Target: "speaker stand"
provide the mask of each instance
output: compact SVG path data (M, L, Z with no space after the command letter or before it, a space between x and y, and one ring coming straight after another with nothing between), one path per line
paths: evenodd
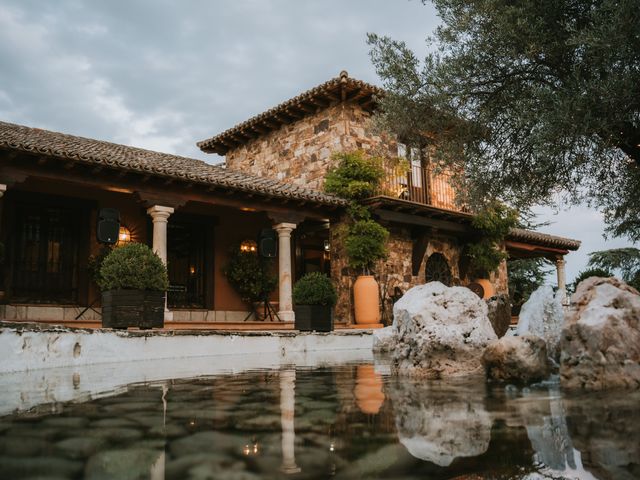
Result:
M75 318L75 320L79 320L88 310L92 310L93 311L97 314L101 316L101 313L97 311L94 307L94 305L98 302L99 298L95 298L92 302L79 313Z
M266 299L261 302L261 308L263 313L262 317L265 322L268 320L274 323L274 317L278 322L282 321L273 307L267 299ZM257 310L254 303L253 305L252 303L251 310L248 314L243 321L245 322L253 315L257 321L258 317L259 318Z

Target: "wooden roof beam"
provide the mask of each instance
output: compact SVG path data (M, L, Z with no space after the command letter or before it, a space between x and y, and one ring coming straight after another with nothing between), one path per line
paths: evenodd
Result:
M307 113L314 114L317 112L317 107L308 105L309 104L300 103L298 106L298 108Z
M331 101L323 101L317 98L310 98L309 101L310 102L320 108L326 108L331 105Z
M358 88L346 94L346 100L349 101L356 99L360 96L362 92L362 88Z

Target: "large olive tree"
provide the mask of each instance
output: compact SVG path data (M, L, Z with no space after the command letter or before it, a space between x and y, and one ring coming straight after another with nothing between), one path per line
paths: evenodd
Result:
M442 21L432 38L433 51L422 61L401 41L369 34L372 60L389 94L382 99L378 121L408 143L422 147L433 145L441 160L451 165L468 188L460 189L477 201L494 195L520 208L548 202L561 192L572 202L587 200L603 209L610 232L640 241L640 1L633 0L432 0Z

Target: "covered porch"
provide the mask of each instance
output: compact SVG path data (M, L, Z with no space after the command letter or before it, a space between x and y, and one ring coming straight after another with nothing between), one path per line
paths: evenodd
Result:
M102 208L114 208L120 215L119 243L134 241L148 244L168 266L170 284L165 315L165 328L221 329L293 329L292 284L296 278L309 271L330 269L329 230L331 219L345 204L342 200L318 192L228 170L198 160L10 124L0 123L0 238L5 248L4 260L0 266L0 319L12 321L32 321L82 327L100 327L100 293L90 276L91 258L97 256L103 247L98 241L96 228ZM270 321L257 321L224 276L224 269L231 249L247 243L255 245L261 232L266 230L275 232L277 247L273 261L279 286L269 299L277 314Z

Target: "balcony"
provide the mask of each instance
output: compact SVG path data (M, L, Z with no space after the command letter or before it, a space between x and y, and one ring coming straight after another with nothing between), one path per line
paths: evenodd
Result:
M452 174L445 171L435 171L434 167L422 165L418 162L384 162L383 167L385 173L379 190L377 194L381 196L385 196L448 210L465 212L466 208L460 208L455 201L455 192L452 181Z

